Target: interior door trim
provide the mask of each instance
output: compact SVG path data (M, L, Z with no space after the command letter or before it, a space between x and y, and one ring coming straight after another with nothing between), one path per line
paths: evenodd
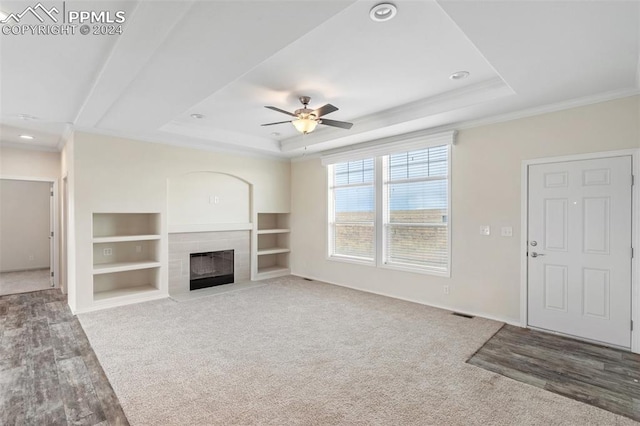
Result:
M528 272L527 253L528 245L528 189L529 185L528 178L529 166L533 165L572 161L589 160L625 156L632 156L632 176L640 176L640 149L621 150L543 158L527 160L523 160L521 166L521 226L520 249L520 326L528 329ZM632 190L632 243L635 253L632 263L632 295L631 316L634 326L631 335L631 351L640 354L640 177L637 177Z

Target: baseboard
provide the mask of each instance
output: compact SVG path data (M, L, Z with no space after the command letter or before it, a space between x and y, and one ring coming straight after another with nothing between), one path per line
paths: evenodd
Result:
M378 292L364 289L345 284L333 282L310 275L300 275L294 272L291 275L303 278L308 278L320 282L341 287L349 288L350 289L378 295L391 298L405 301L444 310L482 318L504 323L519 327L524 327L520 322L509 319L499 317L492 315L465 310L461 310L455 307L429 303L419 300L402 297L382 292Z

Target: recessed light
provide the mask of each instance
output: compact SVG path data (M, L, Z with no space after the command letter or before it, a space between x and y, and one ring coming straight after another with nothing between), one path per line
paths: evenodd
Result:
M381 3L371 8L370 13L370 18L374 21L378 22L382 22L387 21L393 18L397 14L397 10L396 6L390 3Z
M459 71L454 73L449 76L449 79L454 80L460 80L468 77L471 74L467 71Z
M203 119L205 116L202 114L196 113L194 113L190 115L192 118L197 119Z
M19 136L21 139L32 140L34 139L34 136L23 134L19 135Z

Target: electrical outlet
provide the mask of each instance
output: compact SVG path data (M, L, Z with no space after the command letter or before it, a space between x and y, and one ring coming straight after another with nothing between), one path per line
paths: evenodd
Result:
M142 246L140 245L136 245L135 248L136 253L141 253L142 251Z
M447 285L443 285L443 293L446 295L450 294L449 293L449 286Z
M28 256L29 261L34 261L34 255L32 254Z
M502 227L501 230L501 236L506 237L512 237L513 235L513 228L511 227Z
M112 254L112 248L104 248L103 251L103 256L111 256Z
M484 225L480 227L480 234L484 236L489 236L490 234L490 226L488 225Z

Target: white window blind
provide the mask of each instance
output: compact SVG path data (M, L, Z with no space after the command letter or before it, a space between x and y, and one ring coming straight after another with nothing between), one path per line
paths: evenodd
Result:
M448 178L449 146L438 146L389 155L383 157L384 193L383 231L384 249L384 263L392 265L423 268L447 273L449 263Z
M375 163L373 158L340 163L330 166L329 181L330 199L329 223L330 231L330 255L335 256L367 261L373 261L375 257Z

